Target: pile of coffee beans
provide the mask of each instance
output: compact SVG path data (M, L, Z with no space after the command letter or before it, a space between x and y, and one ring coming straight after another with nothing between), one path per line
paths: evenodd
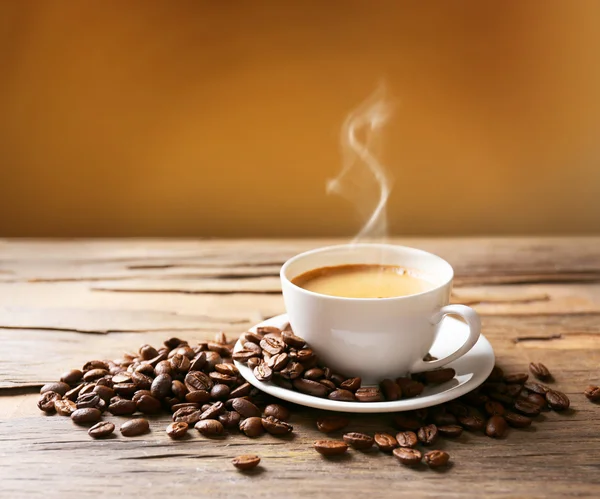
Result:
M270 381L281 387L313 396L344 402L371 402L392 401L419 396L427 384L437 384L444 383L454 378L456 372L451 368L444 368L415 374L411 377L399 378L395 380L387 379L382 380L379 387L362 387L361 377L348 377L334 372L329 368L321 364L315 352L306 344L305 340L295 335L288 329L282 331L274 327L260 327L256 333L250 332L244 334L239 338L243 348L232 355L234 359L249 366L258 380L264 382ZM427 355L424 360L435 360L433 356Z
M45 412L70 417L73 423L87 427L90 438L101 439L115 434L115 424L101 419L105 413L121 416L132 416L119 427L122 437L133 437L150 432L150 422L143 416L170 413L172 421L166 428L167 436L176 440L185 437L191 425L204 437L221 439L235 431L253 439L265 433L284 437L293 431L289 410L246 382L233 363L233 358L250 366L259 380L273 382L288 389L334 400L374 402L418 396L427 384L447 382L455 376L454 370L447 368L382 381L379 387L363 387L360 378L343 376L320 364L316 355L304 341L289 330L265 327L241 335L243 349L232 355L233 345L223 333L218 333L214 341L191 346L180 338L170 338L158 349L144 344L136 354L127 354L120 360L91 360L81 368L64 372L59 381L42 386L38 407ZM447 466L451 457L447 452L433 448L439 438L458 438L465 431L483 433L492 438L504 438L510 428L526 428L543 410L565 411L571 403L566 395L537 381L530 381L527 373L506 374L496 366L485 383L475 390L453 401L433 407L395 414L392 420L398 433L378 432L373 436L357 431L342 433L341 439L316 440L313 447L318 453L328 458L346 453L349 448L362 452L376 446L380 451L391 454L404 466L417 466L423 462L432 469ZM317 430L327 434L342 432L351 422L344 416L333 415L316 420ZM233 459L232 464L240 470L250 470L259 464L260 456L244 455ZM549 381L553 377L542 363L532 363L529 370L538 379ZM592 400L600 400L600 387L589 387L585 394Z

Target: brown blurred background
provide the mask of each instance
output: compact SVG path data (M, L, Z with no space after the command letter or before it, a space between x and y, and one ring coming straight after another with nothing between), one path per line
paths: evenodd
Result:
M0 236L318 236L351 235L361 227L354 210L344 199L325 194L325 182L340 170L339 129L347 113L367 97L382 77L399 103L387 133L383 159L395 179L389 207L390 232L398 235L600 233L600 2L590 1L307 1L22 1L0 2Z

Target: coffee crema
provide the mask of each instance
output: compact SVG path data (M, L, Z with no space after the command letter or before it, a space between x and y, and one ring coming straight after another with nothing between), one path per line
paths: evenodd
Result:
M318 268L303 273L291 279L292 283L306 290L325 295L352 298L386 298L404 296L416 294L432 289L437 286L415 271L398 266L373 264L348 264Z

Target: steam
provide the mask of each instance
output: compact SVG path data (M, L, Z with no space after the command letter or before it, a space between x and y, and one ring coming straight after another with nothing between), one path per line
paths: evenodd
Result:
M378 160L373 151L380 150L381 130L391 115L391 106L386 97L385 87L381 84L372 95L347 116L341 131L341 141L343 157L343 168L337 177L327 182L327 194L334 193L340 195L353 203L361 218L366 221L353 242L364 240L383 240L387 235L387 218L386 207L391 187L391 178L384 167Z

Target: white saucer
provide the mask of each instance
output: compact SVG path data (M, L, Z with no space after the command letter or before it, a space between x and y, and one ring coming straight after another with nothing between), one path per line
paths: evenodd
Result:
M337 401L312 396L283 388L269 382L258 381L250 368L240 362L234 361L242 376L250 383L261 390L275 397L301 405L326 410L357 413L373 413L396 412L418 409L440 404L454 399L471 391L484 382L494 367L495 357L491 344L482 334L475 346L466 354L448 365L456 370L455 379L439 385L427 386L421 395L406 400L378 402L351 402ZM438 337L430 352L434 356L441 358L455 351L468 337L468 326L455 318L447 317L443 320ZM282 314L256 325L251 331L261 326L275 326L283 329L288 323L287 314ZM242 350L242 344L238 340L233 351Z

